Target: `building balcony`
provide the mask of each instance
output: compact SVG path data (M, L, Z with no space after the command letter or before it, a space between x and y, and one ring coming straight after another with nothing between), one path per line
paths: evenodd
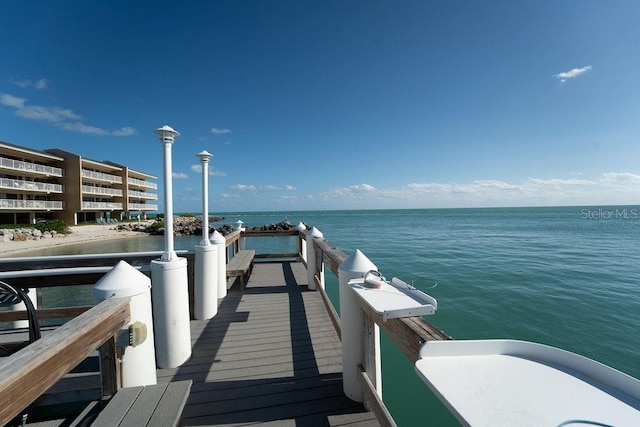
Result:
M122 177L110 174L83 169L82 170L82 178L88 180L98 182L107 182L111 184L115 183L122 184L123 180Z
M157 204L135 203L129 203L128 206L128 210L131 211L156 211L158 210L158 206Z
M127 182L130 186L134 186L142 188L151 189L157 189L157 185L156 183L143 180L135 178L128 178Z
M62 193L63 189L62 185L56 184L21 180L6 178L0 178L0 189L12 190L12 192L21 192L44 193L48 194L53 193Z
M21 161L3 157L0 157L0 169L4 170L11 171L18 175L29 176L44 176L63 177L63 169L55 167L40 164Z
M113 197L122 197L124 192L120 189L109 188L90 186L86 185L82 185L82 193L85 194L97 195Z
M19 210L40 211L63 210L64 206L62 201L53 201L31 200L0 199L0 210L12 210L14 211Z
M123 206L123 203L101 202L92 202L82 201L82 209L85 210L122 210Z
M129 190L128 194L130 199L131 198L136 199L153 200L157 200L158 199L158 195L154 193L150 193L133 190Z

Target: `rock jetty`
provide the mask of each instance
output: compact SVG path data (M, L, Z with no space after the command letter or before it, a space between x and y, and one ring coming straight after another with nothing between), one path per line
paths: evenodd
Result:
M19 228L15 229L0 229L0 242L20 241L24 241L46 239L65 237L65 235L54 231L42 231L38 229L24 228Z
M195 217L174 217L174 236L183 236L198 235L202 234L202 219ZM145 232L152 235L164 235L165 232L164 221L161 219L153 222L141 223L124 223L117 225L116 229L120 230ZM253 227L248 229L252 231L270 231L283 230L288 231L296 229L287 219L277 224L269 224ZM235 230L234 226L226 224L220 227L209 227L209 233L213 232L214 228L224 236L229 234ZM214 222L224 220L224 218L211 218L209 222Z

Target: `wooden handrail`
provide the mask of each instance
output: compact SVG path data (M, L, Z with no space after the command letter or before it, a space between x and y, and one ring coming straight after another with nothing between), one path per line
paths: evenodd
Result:
M366 304L361 304L363 311L369 317L385 332L412 363L419 359L419 352L420 348L425 342L435 340L448 340L452 339L451 337L419 316L383 321L382 315L372 311ZM317 253L322 253L322 260L337 277L339 267L347 257L344 253L324 239L320 238L314 238L314 247Z
M130 320L129 298L106 300L14 354L0 360L0 425L6 424L70 371L100 346L112 338Z

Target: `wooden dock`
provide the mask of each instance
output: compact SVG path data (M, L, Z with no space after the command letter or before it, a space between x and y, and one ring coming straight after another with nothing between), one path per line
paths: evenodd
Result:
M379 424L373 412L366 412L361 404L352 401L343 394L341 345L319 293L307 290L307 273L303 264L295 262L256 263L243 292L238 285L233 287L221 303L218 314L210 321L191 321L193 347L192 358L179 368L158 370L158 383L188 379L194 380L191 393L183 415L184 425L200 425L223 426L257 424L303 426L370 426Z
M256 254L256 262L243 289L240 279L219 302L218 313L210 321L191 320L192 357L178 368L157 370L158 383L165 383L189 380L193 383L183 414L185 425L229 426L234 425L309 426L397 426L376 391L379 361L374 324L386 333L411 362L418 360L421 344L433 340L452 339L419 316L386 320L363 301L358 302L363 314L362 332L355 339L361 340L362 364L348 367L348 385L353 393L354 380L358 381L367 408L345 396L343 383L342 348L340 337L341 321L323 289L325 270L339 276L338 268L348 257L329 242L318 237L308 242L305 232L244 232L236 231L226 236L227 256L238 253L242 236L296 238L297 252L284 254ZM108 299L94 306L38 308L39 319L73 318L62 326L46 333L42 340L35 341L0 365L0 401L12 401L11 405L0 406L0 425L30 407L29 425L46 426L78 425L79 420L91 420L103 405L96 405L94 400L115 395L121 388L120 359L117 341L122 326L131 320L129 297ZM0 259L0 274L14 286L44 288L94 284L120 260L142 269L162 254L149 252L71 256ZM99 347L102 364L88 385L89 372L76 373L72 366L93 355ZM35 366L57 373L46 381L29 380L33 387L19 387ZM187 272L192 311L194 302L194 252L184 251L180 255L188 259ZM27 319L27 311L0 312L0 322ZM57 407L73 402L90 404L73 413ZM96 334L79 337L88 322L98 325ZM309 260L315 284L317 290L307 290ZM62 399L57 388L65 379L74 384L66 384ZM80 342L83 351L66 351ZM64 341L63 357L55 344ZM35 400L44 405L31 412ZM84 384L74 383L79 375ZM39 423L36 412L43 412ZM73 418L82 410L81 418Z

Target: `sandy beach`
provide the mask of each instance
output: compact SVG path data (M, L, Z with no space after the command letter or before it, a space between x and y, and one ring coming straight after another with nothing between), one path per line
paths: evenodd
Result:
M46 249L46 248L87 242L99 240L107 240L129 238L149 235L143 232L129 231L122 231L116 230L115 226L93 225L83 225L81 226L70 226L72 232L69 234L48 239L43 239L23 241L0 242L0 257L8 255L22 254L24 253L28 255L30 251Z

